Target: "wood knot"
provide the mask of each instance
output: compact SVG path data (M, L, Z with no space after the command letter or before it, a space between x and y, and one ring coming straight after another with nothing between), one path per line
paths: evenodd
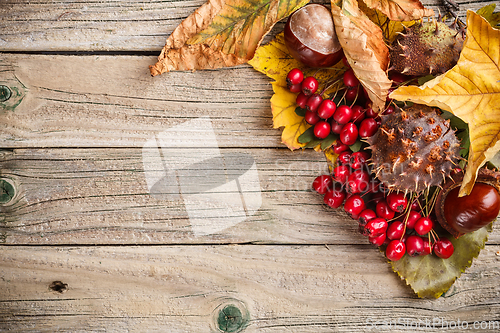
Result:
M49 289L50 289L57 292L62 293L66 292L68 289L68 284L66 284L61 281L54 281L49 285Z

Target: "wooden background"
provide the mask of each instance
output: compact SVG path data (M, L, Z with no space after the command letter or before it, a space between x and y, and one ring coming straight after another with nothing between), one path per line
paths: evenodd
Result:
M447 293L437 300L420 300L394 273L381 254L357 232L357 223L323 205L321 198L309 189L313 178L327 170L323 155L310 150L291 152L280 143L280 130L273 129L269 100L272 94L270 80L247 65L217 70L168 73L152 78L147 67L154 63L167 37L177 25L205 0L138 1L112 0L92 1L0 0L0 85L10 86L13 96L0 105L0 179L11 200L2 195L0 215L0 330L23 332L216 332L237 330L220 326L219 315L231 305L239 308L245 320L243 332L376 332L440 331L454 324L466 322L471 331L489 331L500 322L500 230L496 224L485 249ZM200 117L210 118L222 153L244 152L255 160L263 202L257 213L240 223L211 234L194 234L184 204L148 194L141 151L146 141L169 128ZM475 10L493 1L459 1L461 18L465 21L465 9ZM425 0L423 4L445 11L440 0ZM280 21L267 39L284 28ZM490 325L474 330L474 322ZM372 324L392 321L393 326ZM66 284L58 289L55 280ZM425 327L426 320L434 325Z

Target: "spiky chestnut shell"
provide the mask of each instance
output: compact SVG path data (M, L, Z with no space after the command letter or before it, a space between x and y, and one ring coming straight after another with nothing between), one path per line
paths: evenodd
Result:
M437 21L417 23L406 30L398 36L391 46L390 56L391 62L391 69L404 74L420 76L431 74L441 74L447 71L457 64L463 46L464 38L462 33L448 27L445 23Z
M395 112L382 117L382 123L376 134L368 139L372 153L371 161L375 175L390 190L420 192L431 186L438 186L449 176L456 163L461 159L459 155L460 147L459 141L450 127L449 122L441 117L433 108L423 105L416 104L404 109L396 108Z

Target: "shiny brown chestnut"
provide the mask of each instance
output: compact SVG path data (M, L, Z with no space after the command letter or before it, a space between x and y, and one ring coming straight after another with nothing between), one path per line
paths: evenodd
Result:
M310 67L331 67L343 58L343 51L336 35L333 18L329 9L323 5L317 4L308 4L291 14L288 19L284 31L285 43L291 55L297 60Z
M496 219L500 211L500 173L492 170L484 169L480 169L476 182L471 192L468 196L458 197L458 195L463 178L463 173L459 173L452 176L453 181L447 181L443 187L436 200L436 216L439 223L456 238L468 233L475 231L487 225Z

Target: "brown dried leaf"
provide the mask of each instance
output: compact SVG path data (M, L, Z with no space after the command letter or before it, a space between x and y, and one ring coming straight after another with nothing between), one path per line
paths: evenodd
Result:
M405 21L416 20L425 17L434 16L434 11L430 9L424 7L419 0L361 0L370 8L376 9L385 14L390 20L395 21Z
M335 1L332 1L332 11L337 35L343 49L345 55L355 74L367 92L372 103L372 107L376 112L380 112L384 109L387 95L392 83L388 78L386 72L389 61L389 51L383 40L382 30L367 17L359 8L356 0L343 0L342 9L335 5Z
M154 76L170 70L185 70L210 69L233 66L245 63L252 58L256 49L260 44L263 38L278 21L287 16L293 11L306 4L310 0L290 0L286 1L272 0L209 0L182 22L168 38L156 64L150 67L151 74Z

